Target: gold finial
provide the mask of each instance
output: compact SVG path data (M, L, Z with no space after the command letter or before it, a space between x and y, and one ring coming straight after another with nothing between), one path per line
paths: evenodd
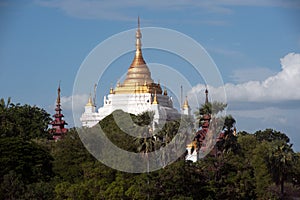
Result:
M186 98L184 102L183 107L185 109L189 108L187 97L186 95Z
M110 94L114 94L114 91L112 87L110 89Z
M155 90L155 92L154 99L152 103L153 104L159 104L157 100L157 95Z
M88 106L93 106L93 104L91 94L90 95L88 101L89 102L85 105Z
M59 82L58 91L57 89L58 93L57 100L57 104L60 104L60 95L61 91L60 86L60 80Z
M188 144L187 147L188 148L192 148L193 146L193 142L192 142Z

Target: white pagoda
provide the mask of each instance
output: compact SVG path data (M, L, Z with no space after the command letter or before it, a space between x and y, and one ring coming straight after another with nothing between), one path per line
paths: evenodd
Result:
M180 118L180 113L173 106L172 97L168 96L167 90L162 91L162 89L159 83L155 83L151 77L151 74L142 54L141 43L142 34L140 28L140 23L138 18L138 27L136 33L136 49L135 56L128 70L126 78L123 83L118 83L115 89L111 88L109 94L104 97L103 107L100 107L97 112L91 97L89 99L85 107L85 110L80 119L83 127L91 127L97 124L101 120L119 108L125 112L137 115L147 111L151 111L154 112L154 125L164 123L164 122ZM182 114L190 115L190 108L186 99L182 108Z

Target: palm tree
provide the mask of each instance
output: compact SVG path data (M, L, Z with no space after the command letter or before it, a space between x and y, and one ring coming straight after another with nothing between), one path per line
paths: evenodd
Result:
M199 120L199 127L201 127L204 120L204 116L209 115L215 115L219 113L220 112L224 111L224 110L227 106L227 104L215 101L211 103L209 102L202 104L200 108L194 113L196 117L197 120Z
M229 115L225 117L223 129L222 130L223 134L223 138L220 138L220 140L217 144L219 151L222 151L223 153L232 151L235 152L238 150L237 139L237 137L235 137L235 126L236 120L230 115Z
M137 149L138 152L142 152L147 160L147 164L148 182L147 180L148 188L148 200L150 197L150 191L149 186L150 188L149 171L150 171L149 166L149 160L148 153L153 151L155 150L156 142L156 141L153 135L151 135L151 129L149 125L146 129L146 127L142 127L140 132L142 136L142 137L135 138L135 142L136 142L138 146Z
M8 109L9 107L13 105L11 102L11 97L8 97L7 102L6 104L5 101L3 98L1 98L0 103L0 107L1 111L4 110Z
M135 142L137 145L138 146L137 149L138 152L142 152L147 160L147 172L149 172L149 160L148 153L154 151L155 149L156 142L154 136L151 135L151 128L149 127L143 127L138 130L140 133L141 137L139 137L135 138Z
M275 141L275 145L274 145L272 150L269 155L270 165L272 173L273 178L278 186L280 183L280 187L281 195L283 198L284 192L284 184L286 176L289 174L295 160L296 156L291 147L291 145L287 144L282 141Z
M7 102L6 104L5 101L2 97L0 100L0 127L2 127L3 131L2 129L1 134L5 133L5 135L7 131L11 129L13 124L8 124L8 122L7 118L12 114L14 113L10 112L9 113L9 108L15 105L11 103L11 99L12 98L8 97Z

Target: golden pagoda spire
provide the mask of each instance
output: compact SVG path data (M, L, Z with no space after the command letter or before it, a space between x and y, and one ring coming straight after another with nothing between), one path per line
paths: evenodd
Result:
M135 56L128 70L126 78L124 81L124 85L127 86L131 86L134 90L135 84L136 83L140 84L138 85L143 85L145 81L149 84L153 82L149 68L147 66L142 54L142 45L141 40L142 36L140 26L140 19L138 16L138 26L137 28L135 38L136 36L136 49Z
M183 105L183 109L189 108L188 100L187 99L187 95Z
M142 53L141 47L142 45L141 40L142 36L140 28L140 19L138 16L138 26L136 32L136 50L135 57L130 67L135 67L137 66L146 65L146 64L143 58Z
M88 101L89 102L85 105L88 106L93 106L93 104L91 94L90 95Z
M140 28L140 19L138 15L138 26L136 32L136 52L141 51L141 40L142 36Z
M156 90L155 92L154 99L152 103L153 104L157 105L158 103L159 105L157 98Z

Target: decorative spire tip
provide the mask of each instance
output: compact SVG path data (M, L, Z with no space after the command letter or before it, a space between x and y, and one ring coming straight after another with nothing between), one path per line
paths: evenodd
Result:
M57 88L58 93L57 100L57 104L60 104L60 95L61 91L60 86L61 81L59 81L58 90Z
M205 101L206 104L209 103L208 96L208 90L206 85L205 96L206 94Z
M155 105L159 104L157 98L156 89L155 92L154 98L152 104L156 104Z

